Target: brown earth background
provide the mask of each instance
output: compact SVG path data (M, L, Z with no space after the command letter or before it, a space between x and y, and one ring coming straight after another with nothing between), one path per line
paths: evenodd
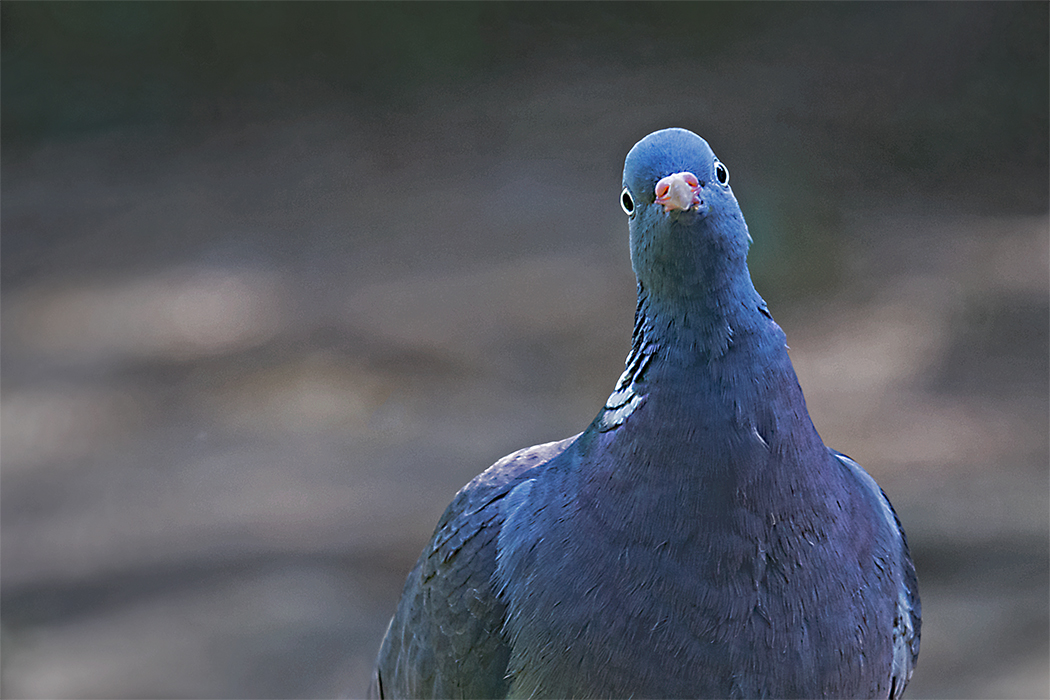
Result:
M1048 299L1048 3L429 4L5 3L0 7L2 116L0 607L2 695L13 698L278 698L362 694L378 643L407 572L454 492L475 474L512 449L571 435L591 421L618 377L628 347L635 292L619 198L622 158L634 142L656 127L685 126L705 136L727 166L754 239L750 262L757 286L784 330L814 419L826 442L858 459L886 489L906 526L919 571L924 615L922 654L908 695L917 698L1048 697L1048 609Z

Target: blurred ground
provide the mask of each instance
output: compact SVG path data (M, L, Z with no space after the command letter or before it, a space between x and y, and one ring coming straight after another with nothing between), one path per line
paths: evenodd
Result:
M474 474L515 448L571 435L591 421L622 368L635 307L624 220L617 204L623 155L653 128L680 124L705 135L725 163L755 240L751 258L756 283L785 332L814 419L826 442L860 460L890 495L906 527L919 570L924 616L922 651L910 697L1045 697L1050 689L1048 490L1050 324L1046 4L708 5L453 7L413 21L415 6L341 5L317 51L282 74L258 47L297 29L293 10L270 10L241 36L217 34L239 9L198 4L131 11L138 32L121 33L90 10L3 4L3 76L0 574L3 697L314 697L363 692L378 643L407 572L453 493ZM160 21L179 30L209 74L164 54ZM395 19L402 24L409 57L366 37ZM107 58L90 37L139 37ZM161 76L136 93L137 69ZM431 38L452 27L465 34L460 43ZM352 19L352 48L337 48Z

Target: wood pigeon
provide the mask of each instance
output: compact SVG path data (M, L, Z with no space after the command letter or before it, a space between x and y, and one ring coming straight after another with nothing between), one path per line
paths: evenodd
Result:
M700 136L677 127L649 134L628 152L620 204L629 220L631 258L639 292L633 334L625 370L590 426L574 437L524 449L501 459L458 492L408 578L378 654L369 695L384 698L734 698L901 697L918 656L921 618L916 574L901 525L886 495L857 462L825 446L812 423L781 332L752 283L746 262L751 239L724 165Z

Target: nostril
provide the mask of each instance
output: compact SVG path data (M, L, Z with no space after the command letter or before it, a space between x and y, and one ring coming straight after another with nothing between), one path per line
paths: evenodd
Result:
M661 182L657 184L656 193L657 197L664 197L669 191L670 187L667 182Z
M690 172L686 172L684 175L684 179L687 184L692 187L696 187L700 185L698 178Z

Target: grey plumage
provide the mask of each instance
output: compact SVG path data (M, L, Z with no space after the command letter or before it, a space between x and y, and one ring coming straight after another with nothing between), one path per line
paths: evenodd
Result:
M884 493L856 462L824 446L809 417L781 332L753 286L745 263L750 236L728 181L728 172L701 138L680 128L652 133L632 149L625 161L623 203L629 217L632 264L639 282L635 329L625 371L589 428L573 438L521 450L497 462L459 491L411 573L379 653L370 691L373 697L899 697L911 675L919 648L920 610L915 573L900 523Z

